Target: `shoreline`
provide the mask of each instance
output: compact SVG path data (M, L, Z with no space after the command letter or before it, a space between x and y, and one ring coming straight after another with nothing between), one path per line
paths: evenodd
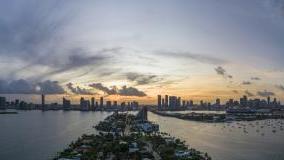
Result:
M151 110L151 112L160 116L169 117L171 117L184 120L201 122L208 123L221 123L225 122L242 121L252 121L270 119L284 119L284 114L235 114L235 115L224 113L224 114L204 113L194 113L196 112L188 113L168 113L159 111Z

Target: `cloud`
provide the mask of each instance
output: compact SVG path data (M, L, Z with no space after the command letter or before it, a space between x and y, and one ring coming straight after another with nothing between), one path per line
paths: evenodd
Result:
M96 69L107 65L108 60L112 57L109 54L119 52L122 47L115 47L105 48L95 51L89 49L87 43L79 43L82 41L76 37L72 30L70 30L75 18L79 15L75 8L71 4L55 0L51 0L46 2L32 1L28 1L24 3L1 2L0 9L0 59L10 62L16 61L15 68L10 73L5 75L7 79L16 79L22 75L24 75L28 78L40 81L47 79L51 76L65 72L72 71L87 66L96 65ZM40 72L29 72L40 67L45 69Z
M147 95L142 91L139 91L137 88L124 86L123 85L122 89L119 90L119 95L126 96L134 96L143 97Z
M96 94L91 91L87 89L79 87L79 86L74 87L74 84L73 83L69 83L65 85L67 86L67 87L72 93L82 95L92 95Z
M245 94L249 97L255 96L253 93L247 90L246 89Z
M232 90L233 93L238 94L239 92L240 91L234 90Z
M126 74L126 78L130 81L136 82L137 85L144 85L159 82L157 81L161 80L160 78L159 80L157 75L148 75L142 74L131 72Z
M272 10L274 15L284 16L284 1L282 0L269 0L268 2L269 8L270 6Z
M58 62L58 60L53 61L48 61L48 63L44 65L50 65L54 66L55 70L49 73L50 75L58 73L64 72L78 68L90 65L102 66L100 65L105 64L110 57L103 55L87 55L87 51L82 48L75 48L77 49L72 49L70 50L66 60L59 60L61 62Z
M249 81L243 81L242 84L245 85L251 85L253 83Z
M165 56L173 58L177 58L188 59L194 60L198 62L208 64L219 65L228 63L229 62L223 59L218 58L203 54L196 54L188 52L179 52L163 51L159 51L155 53L158 55Z
M94 84L90 84L89 86L102 91L108 94L109 95L113 95L130 96L136 96L141 97L148 96L142 91L140 91L136 88L132 87L122 86L123 87L119 89L117 86L112 86L112 88L109 88L104 86L100 83L92 83Z
M62 94L64 93L64 89L59 85L57 81L51 81L49 80L37 83L35 83L22 79L18 79L20 80L14 80L10 81L0 80L0 93L3 94Z
M257 77L251 77L251 80L256 80L254 81L261 80L261 78Z
M218 68L215 68L216 73L219 75L224 76L222 77L231 79L234 77L232 75L228 74L224 68L220 66L216 67Z
M41 93L48 94L61 94L65 93L64 89L59 85L57 81L53 81L47 80L48 81L41 82L36 85L39 87Z
M274 96L275 94L276 93L269 91L265 90L263 91L258 91L257 93L258 95L263 97Z
M284 91L284 86L282 85L275 85L275 87L283 91Z
M0 36L0 54L6 54L8 53L12 56L19 56L24 59L28 60L34 56L39 56L50 49L55 46L60 42L59 37L62 32L61 32L66 25L68 20L65 16L60 14L59 1L51 1L47 3L35 2L30 1L26 3L20 3L20 5L10 3L10 5L3 5L0 9L7 12L4 14L0 14ZM13 7L17 7L17 10L12 9Z
M89 85L89 86L102 91L109 95L113 95L118 93L117 89L115 88L117 87L114 87L110 89L109 88L102 85L102 83L93 83Z

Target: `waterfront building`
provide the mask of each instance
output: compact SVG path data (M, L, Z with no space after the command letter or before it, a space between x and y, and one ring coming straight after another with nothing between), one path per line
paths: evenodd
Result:
M6 109L6 98L4 97L0 97L0 109Z
M169 99L169 107L173 109L173 108L177 107L177 97L175 96L170 96Z
M220 106L221 104L221 102L219 98L217 98L216 101L216 106Z
M177 107L180 107L181 105L181 97L178 97L177 100Z
M41 98L42 105L41 106L43 110L45 106L45 95L43 94L42 93Z
M161 95L156 96L158 97L158 105L157 103L158 109L161 109Z
M112 104L111 106L111 101L106 101L106 106L107 108L111 108Z
M82 111L86 111L89 110L90 105L90 101L88 100L86 100L82 97L81 96L80 103L80 107Z
M169 102L168 96L169 95L165 95L165 107L166 109L169 105L169 103L168 100Z
M91 109L94 110L95 106L95 98L93 96L91 99Z
M182 107L185 107L186 105L186 101L184 99L182 102Z
M100 97L100 107L103 108L104 104L104 102L103 97Z
M117 102L118 101L114 101L113 103L113 107L118 107Z
M71 101L66 99L66 98L63 97L63 109L68 109L66 110L71 109Z
M190 100L189 104L190 103L189 105L192 106L194 105L193 100Z

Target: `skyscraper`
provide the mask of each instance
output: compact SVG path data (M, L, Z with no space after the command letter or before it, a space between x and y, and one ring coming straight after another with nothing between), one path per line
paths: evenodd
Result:
M106 107L109 108L111 107L111 101L106 101Z
M41 98L42 106L41 104L42 108L43 110L45 106L45 95L43 94L42 93Z
M113 103L113 107L117 107L117 101L114 101Z
M168 95L165 95L165 107L167 108L169 105L168 99Z
M63 109L67 110L71 108L71 101L66 99L66 98L63 97Z
M100 97L100 107L102 108L104 106L104 102L103 97Z
M177 100L177 107L180 107L181 105L181 97L178 97Z
M6 109L6 98L4 97L0 97L0 109Z
M161 95L158 95L158 105L157 103L158 109L161 109Z
M93 111L95 107L95 98L93 96L91 99L91 107Z
M170 108L174 108L177 107L177 97L175 96L169 96L169 106Z
M221 102L219 98L217 98L216 101L216 105L219 106L220 106Z

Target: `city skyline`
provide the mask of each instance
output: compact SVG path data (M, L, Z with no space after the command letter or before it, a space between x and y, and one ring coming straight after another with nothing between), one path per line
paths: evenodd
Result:
M180 0L176 2L168 1L131 1L123 0L118 4L113 1L87 1L83 3L75 1L51 1L45 2L30 0L23 2L16 0L14 1L0 1L0 68L0 96L6 96L10 99L21 99L36 103L40 103L42 93L46 94L46 103L61 102L63 96L77 103L82 96L87 98L104 96L113 101L129 101L136 100L143 104L156 104L158 94L176 95L185 99L191 99L197 102L201 100L213 102L219 97L222 103L226 100L246 95L252 99L257 98L264 99L268 96L284 101L283 41L284 33L284 2L280 0L264 0L240 1L230 2L223 0L216 2L194 0L190 1Z

